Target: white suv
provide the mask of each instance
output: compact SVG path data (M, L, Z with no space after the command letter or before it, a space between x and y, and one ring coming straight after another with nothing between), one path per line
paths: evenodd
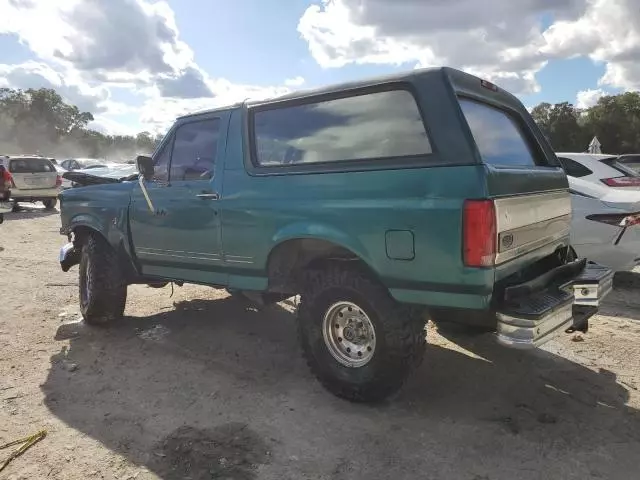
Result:
M15 202L32 202L41 201L47 209L53 209L57 203L57 199L61 189L62 179L51 161L45 157L21 155L22 156L8 156L0 157L0 163L11 173L13 180L13 184L11 188L11 196Z

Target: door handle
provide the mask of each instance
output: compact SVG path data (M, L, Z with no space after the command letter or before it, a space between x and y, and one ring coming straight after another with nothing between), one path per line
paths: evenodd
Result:
M196 195L197 197L202 199L217 200L219 199L219 194L217 193L202 193Z

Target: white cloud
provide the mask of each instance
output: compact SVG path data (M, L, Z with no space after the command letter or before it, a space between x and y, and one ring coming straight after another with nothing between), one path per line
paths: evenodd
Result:
M74 76L70 73L66 75L62 72L55 70L45 63L29 61L24 63L14 65L0 64L0 79L5 86L18 89L41 88L52 88L68 102L75 105L82 111L88 111L94 113L98 113L105 110L110 94L108 89L98 86L92 87Z
M601 89L590 89L581 91L577 92L576 106L577 108L584 109L589 108L595 105L601 97L605 96L607 94Z
M34 54L38 60L18 65L0 65L0 84L16 88L54 88L68 101L96 115L91 127L104 132L121 133L145 130L163 132L177 116L193 111L229 104L247 99L271 97L289 91L286 87L260 87L249 85L235 85L224 79L211 77L196 64L191 48L180 39L173 11L165 1L138 0L0 0L0 33L15 34ZM124 88L137 99L130 106L111 100L113 88ZM137 115L139 121L130 124ZM305 81L299 77L294 82Z
M420 0L320 0L321 4L310 6L299 21L298 29L301 35L308 43L311 54L323 68L338 67L350 64L409 64L422 67L448 65L464 69L491 80L516 93L529 93L539 90L534 74L545 65L546 60L541 51L544 41L540 19L543 14L553 15L557 19L576 19L585 8L586 0L527 0L516 2L507 2L503 0L487 0L483 2L472 0L451 0L444 2L427 2Z
M144 0L62 0L55 2L47 0L12 0L0 4L0 32L16 34L39 58L68 64L79 70L90 73L101 72L117 73L122 72L137 74L148 72L155 74L176 72L192 64L192 52L186 44L178 39L178 33L172 10L165 2L152 3Z
M540 89L534 76L550 59L589 56L596 62L606 62L606 72L600 84L629 89L640 89L640 10L636 0L523 0L519 1L487 0L480 2L473 0L428 1L420 0L317 0L304 12L297 29L308 44L311 55L324 68L341 67L348 64L378 64L428 66L447 65L457 67L488 79L515 93L529 93ZM541 21L542 17L554 19L552 25L545 31Z
M238 84L234 84L224 79L207 80L209 87L216 95L211 98L169 98L161 96L159 92L151 93L140 109L140 124L142 129L157 133L164 133L177 117L190 113L229 105L247 100L259 100L283 95L291 91L286 87L266 87Z
M545 35L548 53L559 55L589 55L594 61L606 63L606 72L599 84L631 90L640 90L640 9L636 0L592 0L583 16L572 22L556 23Z
M285 80L284 84L289 87L298 87L302 86L305 82L305 79L301 76L295 76L297 77L290 78Z

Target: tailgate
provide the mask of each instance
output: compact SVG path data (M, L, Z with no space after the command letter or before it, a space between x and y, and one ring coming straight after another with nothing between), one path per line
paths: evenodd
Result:
M568 245L571 219L571 200L566 176L529 114L516 98L499 90L495 92L479 85L475 93L468 88L458 96L461 109L469 128L469 133L475 143L479 160L485 165L486 177L486 196L494 199L496 219L496 281L552 253L559 247Z

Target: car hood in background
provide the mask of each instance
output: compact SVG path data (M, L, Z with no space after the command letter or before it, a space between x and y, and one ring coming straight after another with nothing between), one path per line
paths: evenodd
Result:
M62 177L71 181L80 186L85 186L109 183L117 183L122 181L134 179L138 174L136 166L128 164L122 164L120 165L101 168L93 168L82 170L68 171L62 174Z

